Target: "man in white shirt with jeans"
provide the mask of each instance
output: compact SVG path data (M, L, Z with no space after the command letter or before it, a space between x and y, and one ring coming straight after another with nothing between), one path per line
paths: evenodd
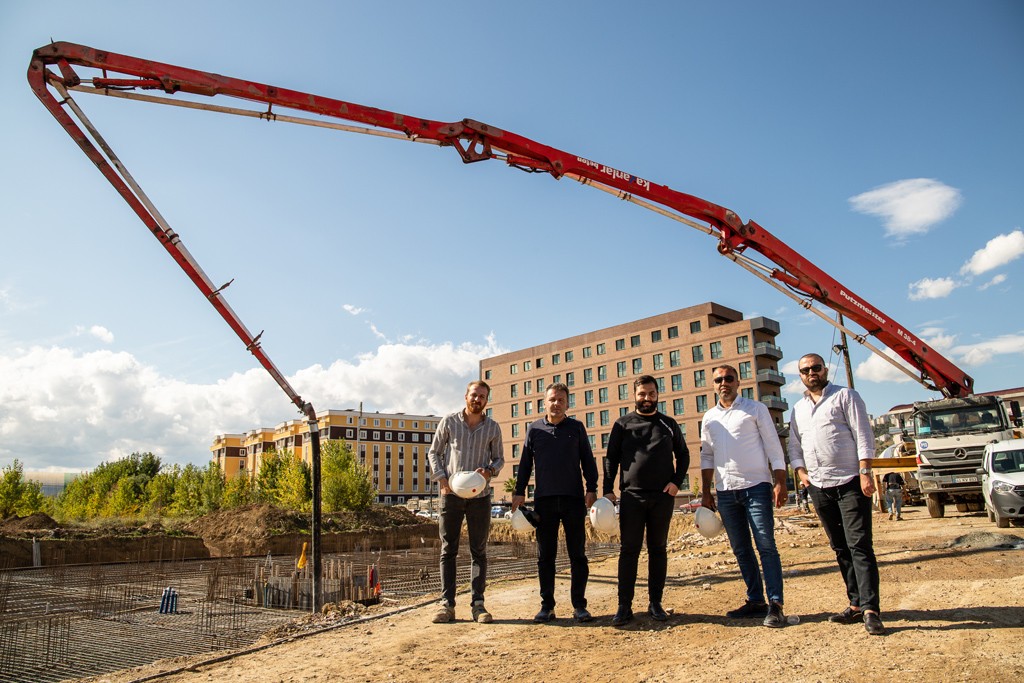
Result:
M769 412L765 404L738 395L739 382L737 370L730 365L721 365L713 369L713 379L719 398L718 403L703 415L701 434L702 505L713 510L717 507L710 491L714 482L718 497L717 506L747 589L745 605L726 614L729 618L763 617L765 626L775 628L785 627L782 568L774 536L774 508L781 507L787 500L786 467L783 450ZM761 564L760 570L752 546L756 545Z

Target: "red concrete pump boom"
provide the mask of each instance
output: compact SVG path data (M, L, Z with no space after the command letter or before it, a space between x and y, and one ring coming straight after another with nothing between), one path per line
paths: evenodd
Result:
M78 114L68 90L150 101L160 101L189 107L385 136L453 147L465 163L497 159L522 170L572 178L677 220L717 238L719 252L849 334L924 385L949 397L973 394L973 379L911 332L840 283L752 220L744 222L731 210L634 175L470 119L448 123L419 118L316 95L112 53L60 41L35 50L27 76L38 97L155 234L301 410L307 409L264 355L258 345L181 246L179 240L125 178L120 162L82 116L78 116L105 153L100 152L64 109L69 106ZM814 300L855 322L915 369L919 377L867 341L864 335L847 329L811 305ZM224 96L268 106L265 110L239 109L170 97L182 93L209 97ZM282 108L374 127L366 128L280 114ZM750 249L774 263L766 266L744 254ZM87 79L79 75L80 67L99 72ZM152 91L150 96L130 91ZM51 87L62 97L54 98Z

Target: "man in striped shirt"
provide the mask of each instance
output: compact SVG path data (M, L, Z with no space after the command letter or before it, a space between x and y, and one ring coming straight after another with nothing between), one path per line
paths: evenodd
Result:
M486 415L485 410L490 394L490 386L482 381L473 381L467 387L464 409L445 416L439 423L427 456L430 464L432 480L439 483L441 498L439 524L441 547L440 567L442 586L442 604L433 619L433 623L448 623L455 620L456 565L463 519L466 523L471 557L472 619L481 623L490 623L493 619L484 606L487 562L486 549L490 525L491 489L488 484L475 498L463 499L450 489L449 478L460 471L477 471L489 482L499 472L504 463L501 432L498 424Z

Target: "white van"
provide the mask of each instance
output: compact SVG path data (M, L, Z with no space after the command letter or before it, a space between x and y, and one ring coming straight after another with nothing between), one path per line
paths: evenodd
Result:
M1024 523L1024 440L1006 440L985 445L982 467L977 470L982 479L982 491L989 520L994 521L999 529L1008 527L1011 520Z

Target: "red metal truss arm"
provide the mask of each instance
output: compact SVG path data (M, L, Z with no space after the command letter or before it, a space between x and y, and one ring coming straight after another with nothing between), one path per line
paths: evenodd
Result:
M524 170L547 173L557 178L566 176L616 189L624 198L639 197L712 226L709 232L719 238L719 252L731 256L751 249L775 263L770 277L854 321L921 373L922 381L950 396L973 393L973 379L940 353L799 254L754 221L743 222L736 213L721 206L576 155L544 145L507 131L469 119L456 122L438 122L339 100L107 52L69 43L54 43L35 51L28 75L38 96L92 159L93 155L76 135L60 105L47 93L47 81L60 82L66 87L78 86L81 80L73 66L101 69L104 75L90 80L95 89L155 89L167 94L184 93L211 97L221 95L269 105L266 115L272 118L274 106L350 121L402 133L410 139L428 139L445 146L454 146L465 163L497 158ZM47 65L56 65L61 75L49 73ZM161 234L147 223L161 241Z
M32 87L43 104L64 128L144 223L227 323L298 408L314 425L316 418L313 406L303 400L263 350L259 341L260 335L253 336L222 296L221 291L231 282L216 288L201 267L197 264L174 231L170 229L151 205L133 189L122 175L123 170L112 153L102 140L98 141L117 165L117 169L94 144L63 108L65 101L58 101L47 88L44 67L40 61L33 59L28 75Z

